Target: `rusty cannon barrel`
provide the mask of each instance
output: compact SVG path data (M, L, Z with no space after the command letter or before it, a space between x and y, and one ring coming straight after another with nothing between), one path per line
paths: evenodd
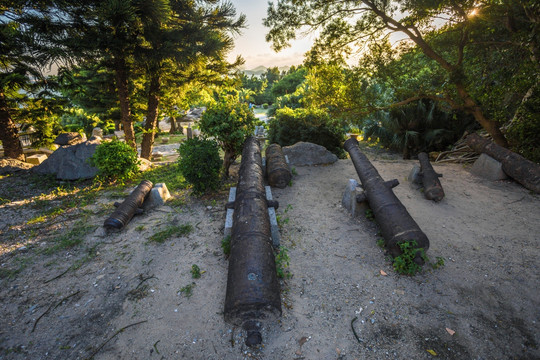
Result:
M273 187L284 188L288 185L292 178L292 175L282 150L281 146L277 144L272 144L267 147L265 154L266 154L266 170L267 178L269 185Z
M536 193L540 193L540 165L524 158L520 155L479 136L478 134L471 134L467 136L466 141L467 145L473 149L476 153L484 153L500 162L501 162L503 171L526 188Z
M429 248L429 240L410 215L404 206L392 191L392 187L396 186L400 183L396 180L385 182L368 159L359 149L357 140L351 138L346 141L344 145L345 150L349 153L352 161L361 181L365 196L380 227L382 235L385 241L385 245L392 256L395 257L401 255L401 250L398 244L407 241L416 241L417 247L426 250ZM416 253L415 262L421 265L425 262L420 252Z
M153 183L147 180L143 180L117 208L110 217L105 220L103 227L117 229L122 229L139 210L142 205L145 198L153 187Z
M429 200L440 201L444 198L445 194L439 179L442 175L435 172L429 160L428 154L424 152L418 153L418 158L420 165L421 170L420 175L424 190L424 196Z
M243 327L247 332L246 345L255 346L262 342L260 331L262 321L272 321L281 315L280 289L277 278L267 201L265 192L260 145L254 137L249 137L244 144L234 207L233 224L231 233L228 275L224 314L225 320L235 325Z

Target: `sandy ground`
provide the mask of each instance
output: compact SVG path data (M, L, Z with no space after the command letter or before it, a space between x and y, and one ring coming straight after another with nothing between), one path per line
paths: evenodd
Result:
M264 325L263 346L251 350L243 344L244 332L224 322L223 313L228 263L221 249L226 197L225 192L217 199L191 199L179 209L167 206L135 218L122 232L106 234L101 227L104 216L92 216L90 223L97 226L79 248L50 257L32 255L32 264L14 278L1 280L0 359L85 359L96 353L95 359L445 359L540 359L540 303L539 282L540 198L511 181L488 182L473 176L459 164L433 165L444 176L441 181L447 196L440 204L429 201L405 179L416 161L397 160L388 155L369 155L385 181L396 177L402 184L393 190L430 239L429 258L444 257L446 266L434 270L426 266L423 272L415 277L401 276L395 273L383 250L377 246L378 225L362 216L353 219L341 205L342 193L349 179L359 179L350 160L341 160L330 166L298 167L291 187L272 190L280 205L282 245L289 249L291 278L282 282L282 318L277 322ZM157 244L147 241L151 235L171 223L193 225L194 232ZM79 268L51 281L92 248L95 256ZM0 259L3 267L11 266L17 257L6 254ZM200 279L193 279L190 270L194 263L203 271ZM93 206L97 208L112 201L105 198ZM185 286L191 286L192 296L186 297ZM24 254L28 257L37 251L31 249Z

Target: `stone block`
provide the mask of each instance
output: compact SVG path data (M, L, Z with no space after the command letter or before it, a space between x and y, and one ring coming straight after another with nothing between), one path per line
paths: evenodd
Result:
M233 223L233 219L234 209L227 209L225 224L224 232L224 236L226 237L231 235ZM229 192L229 196L228 201L230 202L234 202L236 198L236 187L231 187Z
M167 188L165 183L157 183L150 191L143 203L143 208L146 210L158 207L164 205L167 199L169 199L171 196Z
M119 130L121 131L114 131L114 135L116 138L120 140L120 139L124 139L125 138L125 134L123 130Z
M26 157L26 162L32 164L36 165L40 165L41 163L47 159L47 155L43 154L34 154L36 155L31 155Z
M103 136L103 130L101 128L97 127L92 130L92 136L96 136L102 138Z
M279 226L277 222L277 218L275 208L273 207L268 207L268 212L270 220L271 232L271 234L273 245L276 248L280 246L280 241ZM265 186L266 196L267 201L273 200L270 186Z
M502 168L502 164L495 159L485 154L481 154L479 158L475 162L471 168L471 172L473 174L491 181L504 180L509 177L504 172Z
M410 172L408 176L408 181L412 184L421 185L423 184L422 181L420 173L420 167L417 163L416 165L414 165Z
M363 190L356 180L350 178L343 193L342 202L342 206L354 217L365 214L365 211L369 209L369 204L365 201L359 203L356 199L357 195L363 194Z

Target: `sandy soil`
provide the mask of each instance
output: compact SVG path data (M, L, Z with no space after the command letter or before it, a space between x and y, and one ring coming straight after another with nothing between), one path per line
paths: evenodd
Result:
M46 256L38 252L47 242L37 243L24 252L10 251L0 259L2 269L21 261L32 262L13 279L1 279L0 359L83 359L95 354L96 359L429 359L540 359L540 305L539 282L540 198L511 181L488 182L473 176L459 164L433 165L444 176L441 181L447 196L440 204L429 201L405 179L416 161L405 161L383 154L372 154L373 163L385 180L396 178L402 183L394 191L430 239L429 258L444 257L446 266L434 270L427 267L416 277L398 276L377 243L378 226L363 216L352 218L341 205L341 197L348 179L358 179L350 160L341 160L331 166L297 167L291 188L272 190L280 205L279 212L282 225L282 245L289 249L291 278L282 282L282 316L279 322L264 325L264 345L257 349L245 348L243 331L224 322L223 311L227 273L227 261L220 247L225 214L226 193L215 199L189 199L183 207L166 206L135 218L122 232L106 234L101 227L104 217L98 210L113 201L104 197L89 209L96 212L89 222L97 227L76 250ZM151 235L171 223L193 225L194 232L157 244L147 241ZM78 268L52 280L91 251L94 256ZM14 208L1 205L0 216L18 222ZM201 279L193 279L190 270L194 263L203 271ZM189 298L181 289L191 285L192 294ZM350 324L359 336L357 341Z

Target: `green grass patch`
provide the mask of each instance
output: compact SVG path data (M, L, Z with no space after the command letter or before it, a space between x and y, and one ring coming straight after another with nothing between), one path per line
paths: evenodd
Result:
M165 183L169 191L173 192L187 188L187 183L184 178L179 168L178 163L173 163L153 168L138 175L134 180L135 182L139 182L144 179L151 181L153 184L160 183Z
M186 298L190 298L193 294L193 288L194 288L196 284L194 283L192 283L183 287L179 290L179 293L183 294Z
M231 239L230 235L222 239L221 243L221 247L225 255L228 256L230 255L231 247L231 243L230 245Z
M174 236L183 236L187 235L193 231L193 226L190 224L184 224L179 226L175 225L168 226L167 228L152 235L149 239L149 241L159 243L164 243L168 239Z
M50 255L62 250L69 249L81 244L84 240L84 237L91 232L95 230L97 226L88 224L86 219L82 219L73 224L68 231L53 238L54 245L48 248L44 252L45 254Z

